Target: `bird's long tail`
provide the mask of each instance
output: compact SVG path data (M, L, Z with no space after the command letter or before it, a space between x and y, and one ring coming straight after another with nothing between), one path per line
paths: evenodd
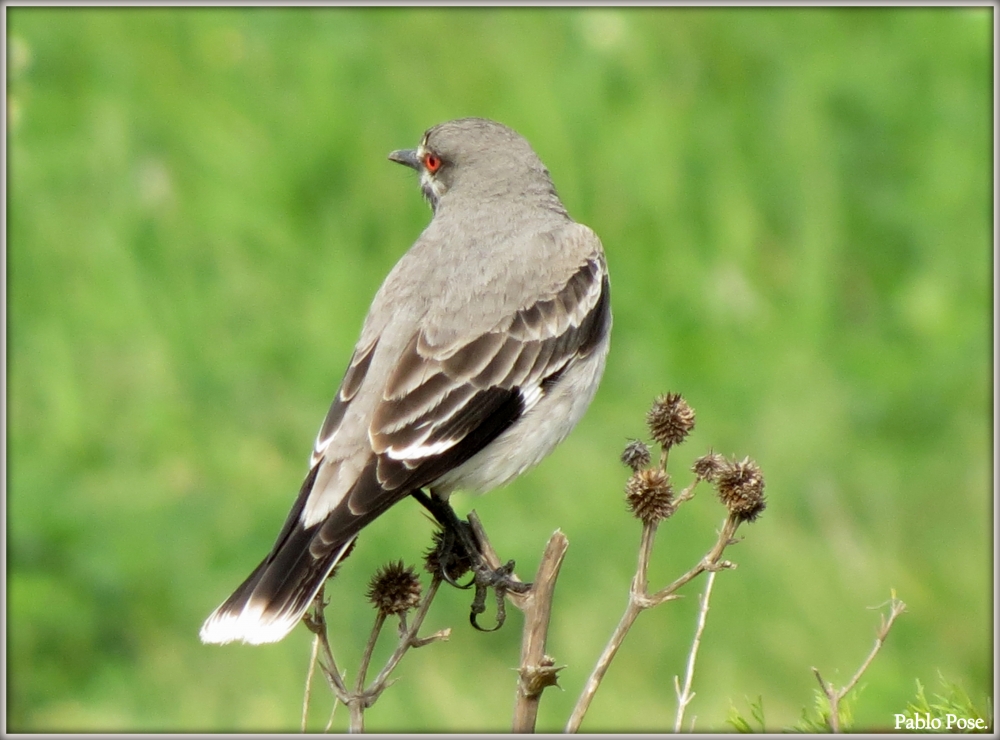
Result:
M209 616L199 632L203 643L223 644L236 641L254 644L277 642L286 636L300 620L322 585L337 565L349 552L356 538L356 531L340 541L328 542L322 535L322 523L305 529L302 523L301 511L315 480L319 463L306 478L299 496L271 552L232 595Z

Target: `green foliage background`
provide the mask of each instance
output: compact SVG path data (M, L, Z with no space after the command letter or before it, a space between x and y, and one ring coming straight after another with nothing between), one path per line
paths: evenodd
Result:
M604 384L582 425L551 458L503 492L455 499L461 512L475 505L500 552L531 574L550 532L562 527L571 543L558 591L548 651L567 669L542 704L539 729L559 731L625 605L640 529L624 509L619 453L659 391L681 390L698 413L697 430L672 457L676 483L707 448L757 459L765 472L770 506L730 555L740 566L717 581L690 708L700 730L723 729L730 706L763 695L771 730L793 725L814 695L813 665L838 684L847 680L872 645L877 606L894 587L910 607L866 677L855 727L885 727L939 671L977 699L992 695L991 440L992 9L145 9L8 8L7 393L7 703L9 730L296 730L311 636L302 628L277 646L208 648L196 640L200 622L266 554L297 490L313 440L378 283L430 218L411 174L385 160L389 150L414 145L430 124L470 114L498 118L527 136L546 163L571 213L602 235L613 278L614 340ZM507 730L511 716L521 616L496 634L477 634L467 624L468 593L448 589L433 607L427 628L454 627L451 641L413 652L368 718L369 730ZM642 615L598 695L584 730L663 730L673 726L674 686L693 634L699 580L684 599ZM353 670L374 615L362 596L368 576L390 557L417 563L432 528L417 506L405 501L371 527L331 588L334 646L344 667ZM712 543L723 509L706 490L661 529L651 572L654 587L686 570ZM322 727L329 702L317 700L312 725Z

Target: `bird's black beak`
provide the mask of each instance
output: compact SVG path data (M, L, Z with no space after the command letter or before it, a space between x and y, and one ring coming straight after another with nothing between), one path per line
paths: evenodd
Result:
M408 150L398 150L391 152L388 156L389 160L409 167L417 171L420 166L420 161L417 155L417 149L410 149Z

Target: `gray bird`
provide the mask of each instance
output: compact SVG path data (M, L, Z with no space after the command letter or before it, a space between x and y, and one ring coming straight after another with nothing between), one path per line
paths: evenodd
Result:
M434 214L428 226L389 274L375 296L341 385L316 438L307 476L271 552L238 589L206 619L199 635L204 643L267 643L281 640L297 624L332 570L350 549L362 528L410 494L444 508L452 491L484 492L505 484L543 460L574 428L593 398L604 370L611 328L609 281L602 243L591 229L572 220L560 200L546 168L524 138L498 122L468 117L429 128L417 149L393 151L388 159L415 169Z

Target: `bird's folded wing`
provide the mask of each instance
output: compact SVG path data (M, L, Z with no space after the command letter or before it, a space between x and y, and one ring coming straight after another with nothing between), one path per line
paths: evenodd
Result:
M382 384L365 385L365 379L379 340L358 347L317 440L313 463L322 459L329 444L334 441L357 393L378 393L367 431L363 468L375 465L372 485L329 488L319 479L304 510L307 521L316 522L343 503L354 517L388 505L469 460L535 405L571 362L592 352L607 334L610 321L609 289L606 263L595 235L593 249L577 263L557 289L498 319L490 330L444 344L433 345L419 329L402 349Z

